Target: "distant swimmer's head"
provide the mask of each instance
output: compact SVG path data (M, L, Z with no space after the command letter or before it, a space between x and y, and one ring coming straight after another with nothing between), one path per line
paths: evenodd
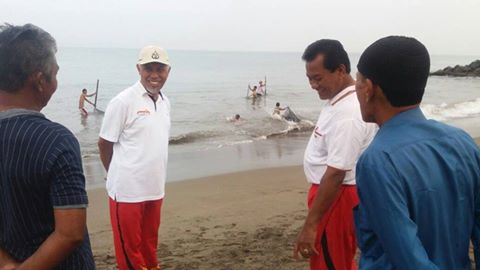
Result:
M365 121L375 121L372 117L375 108L374 103L381 104L387 104L393 107L399 107L416 106L421 102L425 89L430 69L430 59L428 51L424 45L414 38L399 36L390 36L378 40L372 44L362 53L357 66L358 70L356 87L357 91L357 96L361 106L363 116Z
M278 101L276 104L276 107L280 107L280 103Z
M260 80L259 83L259 85L263 85L263 81Z
M159 92L162 88L168 77L170 70L170 64L168 55L165 49L157 46L147 46L141 49L137 63L137 69L141 78L141 83L148 92L155 94Z
M34 91L35 100L30 101L43 108L47 104L57 87L57 78L58 66L55 55L57 51L56 41L48 32L32 24L28 24L21 26L16 26L8 24L0 24L0 91L15 93L22 89L26 89Z
M256 90L257 88L257 86L254 86L253 89Z
M83 88L85 89L82 89L82 93L85 94L87 94L87 89Z
M306 74L312 89L316 90L321 100L322 99L330 99L344 89L346 84L350 83L351 79L350 72L350 63L348 55L340 41L328 39L323 39L314 42L307 47L304 52L302 58L306 63Z
M238 114L235 115L235 120L239 120L240 119L240 115Z

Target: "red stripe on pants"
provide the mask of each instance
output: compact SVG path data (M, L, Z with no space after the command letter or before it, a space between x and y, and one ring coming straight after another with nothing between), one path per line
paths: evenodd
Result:
M330 208L324 216L317 228L317 233L315 246L320 255L310 257L310 270L353 270L357 269L353 259L356 251L356 243L353 213L353 209L359 202L356 189L356 186L348 185L342 185L338 195ZM308 206L310 210L319 186L312 184L308 194ZM322 247L322 237L325 237L324 242L326 249Z
M115 251L118 268L120 270L157 269L158 263L156 254L158 241L158 231L160 224L161 207L163 200L159 200L136 203L129 203L117 202L109 198L110 215L113 233ZM129 268L130 265L133 269Z

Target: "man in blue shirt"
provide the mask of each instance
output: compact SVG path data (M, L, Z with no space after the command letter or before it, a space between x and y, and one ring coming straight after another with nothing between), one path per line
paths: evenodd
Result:
M357 184L360 201L359 207L355 211L357 238L361 251L359 269L470 269L469 244L471 239L475 248L475 258L479 261L480 219L480 150L471 137L462 130L431 120L426 119L419 108L429 74L430 62L427 49L414 38L391 36L379 40L368 47L359 59L356 87L364 121L378 123L380 129L373 141L357 162Z
M18 269L90 270L95 268L86 226L86 209L88 202L78 141L70 131L60 124L49 121L40 112L47 104L57 87L57 73L59 68L55 59L56 43L50 34L35 26L29 24L22 26L0 25L0 269Z

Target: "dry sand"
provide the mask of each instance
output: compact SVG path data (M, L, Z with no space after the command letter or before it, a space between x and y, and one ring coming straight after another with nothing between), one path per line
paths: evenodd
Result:
M302 168L297 166L294 167L265 169L214 176L167 184L167 196L164 201L160 234L160 244L158 250L158 256L163 269L183 269L187 270L202 269L248 269L283 270L308 269L306 261L297 262L292 259L293 243L306 214L305 202L308 185L305 181ZM89 192L90 204L88 215L88 225L96 263L98 269L115 269L115 263L112 238L108 214L107 196L104 190L93 190Z

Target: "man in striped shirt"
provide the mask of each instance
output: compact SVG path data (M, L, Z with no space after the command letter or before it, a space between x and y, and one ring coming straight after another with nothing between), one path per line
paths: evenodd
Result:
M57 87L56 75L59 68L55 59L56 45L55 40L45 31L31 24L22 26L0 25L0 269L95 269L86 226L86 208L88 203L78 141L70 131L61 125L50 121L40 112L47 104Z

